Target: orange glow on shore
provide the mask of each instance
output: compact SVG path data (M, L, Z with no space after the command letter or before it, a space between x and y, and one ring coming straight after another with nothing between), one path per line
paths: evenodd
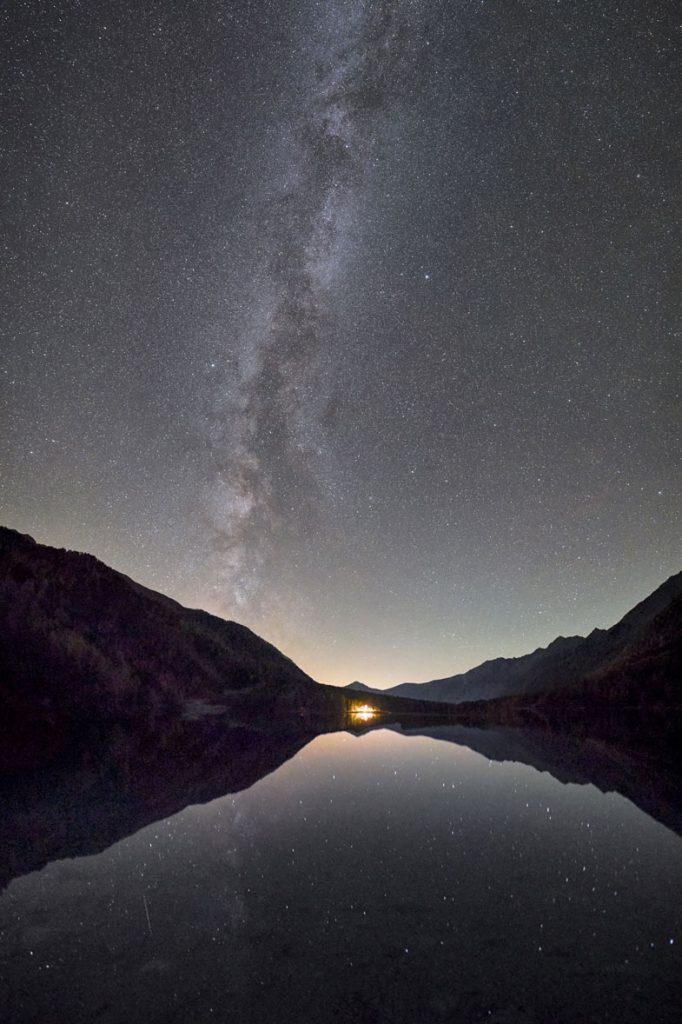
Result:
M362 704L353 708L352 714L355 719L361 721L369 721L375 717L378 713L376 709L371 706L366 704Z

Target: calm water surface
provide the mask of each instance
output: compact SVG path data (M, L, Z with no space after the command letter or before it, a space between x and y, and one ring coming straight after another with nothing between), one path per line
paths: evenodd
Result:
M554 1024L614 1021L635 1024L682 1021L681 840L619 796L602 794L591 786L562 785L548 775L515 763L495 763L452 743L380 730L358 737L343 733L318 737L288 762L244 792L191 808L145 829L96 856L54 862L41 871L13 880L0 899L0 1015L5 1021L68 1024L75 1022L477 1022Z

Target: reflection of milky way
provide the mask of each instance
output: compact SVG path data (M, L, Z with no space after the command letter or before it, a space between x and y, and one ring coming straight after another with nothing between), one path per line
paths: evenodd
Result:
M265 254L249 301L252 317L239 336L237 372L216 401L211 435L214 469L207 505L217 586L227 607L247 605L258 591L262 564L275 531L294 529L303 504L311 514L319 499L334 494L333 456L322 426L329 401L332 360L329 297L348 258L357 217L357 201L371 168L375 138L398 105L419 45L420 18L409 3L366 4L355 0L330 11L326 25L319 27L308 62L316 70L296 123L283 129L288 160L273 193L262 206L255 230Z

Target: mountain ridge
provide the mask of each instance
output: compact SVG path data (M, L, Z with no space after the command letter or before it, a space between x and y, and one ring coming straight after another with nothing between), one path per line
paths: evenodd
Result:
M682 572L672 575L608 629L596 628L586 636L559 636L546 646L519 657L490 659L466 672L421 683L402 683L377 692L357 682L349 684L350 689L382 693L398 696L458 704L502 699L562 690L591 682L598 683L631 661L634 651L656 641L647 634L655 630L658 617L671 610L676 622L681 624L682 576ZM672 651L675 644L675 628L670 629L668 623L665 630L674 668L681 655Z
M27 702L48 709L56 705L80 705L80 709L109 715L176 706L186 698L220 693L225 689L244 692L256 685L286 682L293 689L318 685L277 649L244 626L214 617L198 609L185 609L173 599L150 590L88 554L43 546L27 535L0 526L0 604L3 610L3 628L0 637L0 662L4 670L0 682L0 701L8 705Z
M7 527L0 527L0 712L21 728L27 723L56 717L109 720L182 713L189 700L228 710L235 719L299 718L320 725L320 721L342 723L353 710L352 695L345 690L316 682L283 653L248 628L197 609L187 609L169 597L152 591L88 554L50 547ZM379 695L373 702L385 715L451 715L451 708Z

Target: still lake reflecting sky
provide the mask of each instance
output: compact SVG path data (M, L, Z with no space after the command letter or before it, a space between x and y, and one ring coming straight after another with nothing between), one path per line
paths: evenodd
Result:
M453 743L378 729L360 736L343 733L319 736L289 761L244 792L191 808L146 828L96 856L54 862L41 871L14 880L0 898L2 1019L13 1022L317 1022L495 1022L499 1024L552 1024L617 1021L621 1024L671 1024L682 1019L682 840L621 797L588 786L562 785L549 775L515 763L496 763Z

